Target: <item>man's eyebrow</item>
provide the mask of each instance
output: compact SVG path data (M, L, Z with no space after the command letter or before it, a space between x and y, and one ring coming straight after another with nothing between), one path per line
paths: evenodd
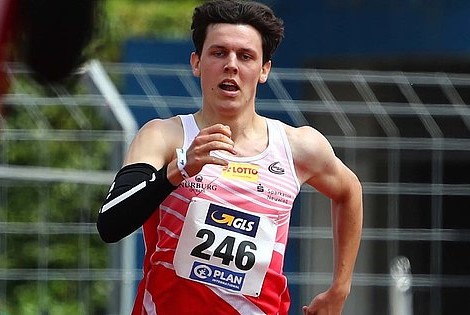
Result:
M247 52L245 53L255 54L256 52L256 50L249 48L243 48L239 50L242 52Z
M215 49L227 49L225 46L221 45L212 45L207 48L212 50Z
M221 45L215 44L208 47L209 50L219 49L222 49L226 50L228 49L225 45ZM237 51L242 52L251 53L249 54L254 54L257 52L253 49L249 48L239 48L241 49L237 49Z

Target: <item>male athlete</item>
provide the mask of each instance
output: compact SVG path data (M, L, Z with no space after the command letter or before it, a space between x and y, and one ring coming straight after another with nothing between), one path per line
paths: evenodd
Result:
M179 314L262 315L288 314L290 302L286 278L282 271L292 205L303 184L308 184L331 199L334 256L333 279L330 288L312 299L311 303L301 309L304 315L340 315L351 287L352 275L359 246L362 224L362 198L361 185L354 173L337 158L326 138L311 126L295 127L261 116L256 112L255 101L257 86L268 81L272 56L283 36L283 24L267 6L256 2L231 0L208 1L194 10L192 27L195 50L190 59L194 75L200 78L202 93L202 108L195 113L164 119L154 119L142 127L130 147L122 169L118 172L98 217L97 227L104 242L116 242L143 225L145 245L144 274L138 288L133 314L175 315Z

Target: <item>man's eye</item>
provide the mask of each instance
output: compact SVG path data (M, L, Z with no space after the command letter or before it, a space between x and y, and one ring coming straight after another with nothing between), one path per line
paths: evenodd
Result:
M219 57L224 56L224 52L220 51L216 51L215 53L214 51L214 56Z
M247 54L242 54L241 57L242 60L248 60L252 59L251 55Z

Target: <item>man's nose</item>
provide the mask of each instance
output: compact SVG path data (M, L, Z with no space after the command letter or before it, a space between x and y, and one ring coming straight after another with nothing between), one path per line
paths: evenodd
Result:
M233 53L228 55L227 62L225 66L224 65L224 70L225 72L238 73L238 69L237 58L236 54Z

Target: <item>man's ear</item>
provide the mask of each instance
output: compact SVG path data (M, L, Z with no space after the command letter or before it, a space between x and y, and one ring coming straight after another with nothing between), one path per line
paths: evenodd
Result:
M262 67L259 80L259 83L264 83L267 81L269 73L270 73L271 68L272 64L270 60L266 62Z
M199 55L194 52L192 52L190 59L190 63L192 68L193 74L194 76L199 77L200 77L200 70L199 66L200 62Z

